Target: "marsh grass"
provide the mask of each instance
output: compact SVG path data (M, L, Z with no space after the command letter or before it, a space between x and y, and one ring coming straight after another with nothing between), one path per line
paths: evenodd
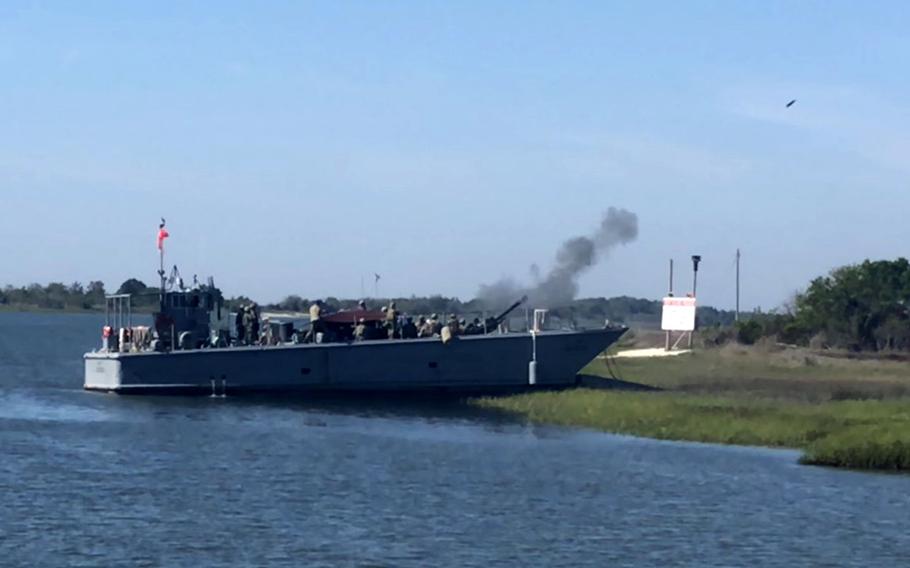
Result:
M532 393L502 398L486 398L475 401L478 405L523 416L536 422L583 427L654 438L732 444L804 448L804 463L856 468L910 470L910 371L907 363L829 358L801 350L769 352L760 349L724 348L671 358L623 360L618 368L623 380L662 389L651 393L604 388ZM610 374L602 361L595 361L585 369L585 373L603 376ZM608 387L613 381L603 380Z
M663 389L694 394L724 395L774 399L795 402L822 402L834 400L871 399L891 399L910 396L910 363L883 359L853 359L820 355L804 349L783 349L771 347L746 347L729 345L720 348L700 351L691 354L665 358L613 359L610 366L617 378ZM596 359L581 372L609 378L611 371L602 359Z
M901 424L871 424L845 429L823 438L810 445L801 459L801 463L858 469L868 469L902 471L910 471L910 421L906 421Z

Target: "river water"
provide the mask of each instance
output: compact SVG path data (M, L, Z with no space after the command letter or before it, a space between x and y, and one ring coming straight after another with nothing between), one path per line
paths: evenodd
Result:
M905 565L910 559L910 477L831 470L797 465L797 452L661 442L568 429L533 426L450 403L210 398L123 397L82 392L82 353L99 343L101 318L93 315L0 314L0 564L7 566L600 566Z

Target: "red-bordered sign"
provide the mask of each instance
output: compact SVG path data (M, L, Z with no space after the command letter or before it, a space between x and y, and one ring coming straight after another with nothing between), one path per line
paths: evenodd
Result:
M664 297L661 322L661 329L668 331L694 331L695 324L696 299L691 297Z

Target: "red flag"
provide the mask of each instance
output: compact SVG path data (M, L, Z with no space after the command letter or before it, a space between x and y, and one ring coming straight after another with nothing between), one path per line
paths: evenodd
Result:
M170 236L168 232L163 226L159 228L157 239L157 248L161 251L163 251L164 239Z

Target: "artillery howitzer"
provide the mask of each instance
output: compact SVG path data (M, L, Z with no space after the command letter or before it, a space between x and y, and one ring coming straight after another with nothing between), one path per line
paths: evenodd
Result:
M525 295L497 316L491 317L485 319L483 327L480 331L481 334L486 333L490 333L498 329L498 328L506 319L510 314L528 299L527 295Z

